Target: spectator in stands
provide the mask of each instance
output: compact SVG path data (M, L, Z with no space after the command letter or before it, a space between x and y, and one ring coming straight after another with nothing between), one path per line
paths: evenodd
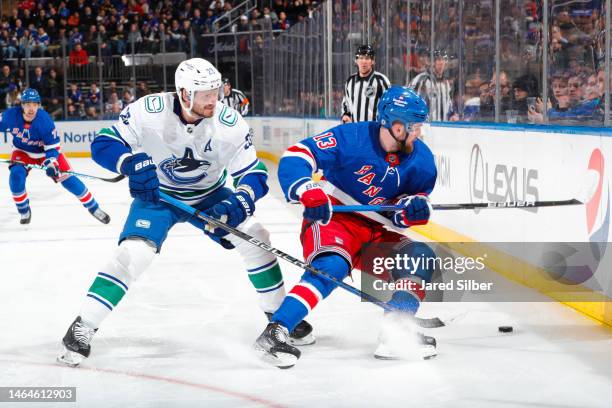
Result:
M98 33L96 25L93 24L89 26L88 31L84 34L83 38L83 42L85 50L90 54L95 55L97 54L97 41Z
M86 113L86 119L91 120L97 120L98 118L98 112L95 106L91 105L93 106L90 106L86 107L85 111Z
M70 50L72 50L75 48L76 44L81 44L83 41L83 36L79 31L78 27L73 27L70 32L68 40L68 45Z
M23 30L23 35L18 39L18 43L19 55L23 58L30 58L31 56L32 47L34 46L34 40L31 35L30 30Z
M133 102L135 99L132 93L129 89L125 89L127 90L124 90L123 95L122 102L124 106L126 106Z
M54 121L57 120L63 119L63 107L59 100L60 99L53 97L47 105L45 110L51 115Z
M81 119L81 115L80 110L77 105L73 104L69 104L71 105L68 105L68 109L66 117L67 120L72 120Z
M7 102L7 96L11 90L11 87L14 88L16 87L14 77L11 72L10 66L6 64L2 66L0 74L0 109L4 110L8 107Z
M80 43L77 43L74 48L69 55L69 61L70 65L77 67L87 65L89 61L89 57L87 51L85 51Z
M136 90L136 99L138 99L151 93L151 92L148 86L145 81L140 81Z
M34 70L34 75L30 79L30 85L29 87L34 89L38 91L39 95L43 98L48 97L49 93L47 79L44 77L42 67L36 66Z
M56 69L52 68L49 71L47 82L48 92L48 97L52 99L57 98L63 100L63 82L59 80Z
M278 30L286 30L288 29L290 25L287 19L287 14L283 11L281 11L279 15L279 20L274 24L273 29Z
M137 24L134 23L130 25L130 31L127 37L127 42L129 45L129 49L131 53L132 41L134 45L135 52L140 52L140 50L142 46L143 38Z
M117 92L112 92L107 99L105 106L105 116L110 117L114 117L122 111L123 107L123 102L119 98Z
M100 99L101 93L96 83L92 83L87 97L91 105L92 102L96 103L99 103Z
M126 36L124 30L124 26L121 24L119 24L115 32L111 36L111 41L116 54L118 55L122 55L125 53L126 43Z
M37 52L39 56L44 57L48 47L50 43L50 36L46 33L45 28L41 26L38 29L37 33L37 37L34 43L34 51Z
M84 9L83 13L81 16L80 20L80 24L85 27L89 27L96 24L96 16L94 15L90 6L85 6Z
M267 6L263 8L263 17L266 21L265 26L270 27L270 26L274 26L278 21L278 16L275 12L270 10L271 9Z
M78 85L75 83L70 83L70 88L67 93L68 100L68 104L70 105L74 104L75 105L80 105L82 102L82 92L78 89Z
M186 35L182 28L179 25L178 20L173 19L171 25L167 30L166 35L167 33L166 50L169 51L184 51L185 47Z
M512 109L518 113L517 122L522 123L527 122L529 109L528 108L527 97L538 97L538 81L532 74L526 74L516 79L513 85L513 91L514 95L512 101Z
M568 93L570 102L570 106L576 106L580 104L583 100L583 94L584 90L583 89L584 85L582 76L579 74L575 74L570 76L568 82Z
M12 58L16 57L18 52L18 45L16 37L10 33L5 28L0 36L0 47L2 54L3 59Z

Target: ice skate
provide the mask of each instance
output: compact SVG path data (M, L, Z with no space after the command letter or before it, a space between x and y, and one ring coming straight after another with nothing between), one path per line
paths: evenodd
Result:
M25 224L29 224L31 220L31 210L29 210L25 213L20 213L20 224L24 225Z
M385 313L378 338L379 343L374 353L374 358L385 360L398 360L431 359L437 355L437 343L434 337L425 335L416 331L416 325L411 321L410 316L400 313Z
M313 328L306 320L302 320L294 329L289 335L288 344L295 346L300 346L311 345L315 343L316 339L312 333ZM269 322L273 314L266 311L266 315Z
M64 347L62 352L57 358L58 362L74 367L80 364L84 358L86 358L90 355L91 349L90 343L93 336L98 330L85 325L82 321L80 316L78 316L69 328L62 341Z
M297 361L302 353L299 350L288 343L289 334L287 328L275 322L268 324L263 333L259 336L254 345L255 350L260 356L263 361L283 369L292 367Z
M91 212L90 213L98 220L104 224L108 224L110 221L110 216L98 207L95 211Z

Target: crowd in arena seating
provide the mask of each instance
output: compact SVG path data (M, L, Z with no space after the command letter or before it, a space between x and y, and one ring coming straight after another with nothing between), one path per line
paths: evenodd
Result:
M164 50L199 53L199 47L190 40L215 30L243 33L252 30L287 29L311 17L318 2L307 0L266 0L257 2L258 8L242 15L227 14L240 0L155 1L139 0L111 0L29 1L19 1L19 7L0 19L0 50L7 63L0 68L0 109L18 103L18 96L26 81L25 71L17 59L30 57L62 55L60 37L65 36L70 65L77 66L91 64L92 56L100 51L103 57L130 53L132 40L137 53L155 53L161 50L161 33L165 34ZM585 123L602 121L605 77L603 62L605 53L605 26L603 0L594 0L563 4L550 3L547 83L542 83L543 45L542 41L543 15L540 2L533 0L511 0L501 2L501 22L500 119L519 122L542 123L545 111L550 122ZM459 20L458 0L448 0L435 17L435 58L444 58L443 75L453 85L453 113L443 120L492 121L495 116L495 34L494 1L463 0L462 21ZM431 2L412 2L409 23L406 1L392 0L388 2L394 9L389 20L392 38L385 43L385 20L382 10L387 1L372 0L370 28L374 45L378 43L379 51L392 46L390 69L401 70L407 83L422 72L431 71L436 62L431 60ZM40 91L46 103L62 116L64 86L81 88L81 99L69 97L67 117L102 117L113 114L147 89L147 83L134 80L109 92L105 83L102 96L104 103L100 104L89 84L64 82L60 69L41 67L29 72L30 83ZM334 24L335 46L347 40L342 34L363 30L365 2L361 0L334 0L335 15L343 15L343 25ZM289 115L304 110L323 116L323 96L316 91L301 91L301 99L281 104ZM248 46L239 43L239 54L249 47L262 51L265 41L256 35ZM406 53L408 23L410 27L410 59ZM543 87L547 87L548 107L542 101ZM334 102L342 98L341 92L334 90ZM346 18L349 5L354 18ZM463 39L458 35L462 23ZM461 60L459 48L462 44L463 52ZM460 78L459 61L463 64Z
M550 123L599 123L603 121L605 82L604 60L605 16L601 0L577 2L551 7L549 17L548 66L548 84L542 84L543 45L542 40L543 15L540 2L526 0L502 2L500 83L501 103L499 120L522 123L543 123L545 109ZM436 30L436 47L448 54L446 76L454 85L456 110L463 104L463 116L450 116L445 120L482 121L493 121L495 113L495 32L493 3L473 0L465 0L463 12L464 51L463 70L464 77L463 100L459 101L458 32L459 21L456 3L444 11L444 18L436 23L443 26L445 30ZM429 28L429 11L414 6L411 19L414 38L410 68L410 78L430 69ZM548 86L548 106L544 107L542 100L543 86Z
M19 103L19 93L27 84L22 59L34 57L57 57L62 55L62 38L66 39L66 53L71 67L80 67L92 63L92 57L101 53L103 58L131 53L131 44L134 43L136 53L157 53L163 49L167 52L180 51L198 54L197 43L200 35L216 31L241 31L266 29L283 30L300 21L312 11L318 2L310 0L271 0L254 2L259 6L246 15L234 15L227 12L242 1L234 0L199 0L189 1L167 0L160 1L138 0L95 0L37 1L26 0L18 2L18 6L0 18L0 55L4 61L0 78L0 109ZM110 91L101 109L90 89L83 92L81 98L69 97L67 101L68 109L65 115L69 118L86 117L90 118L111 114L139 93L133 84L115 95ZM55 68L35 67L33 74L36 82L31 84L40 91L45 103L54 108L62 106L64 97L62 71ZM60 112L57 117L62 117L62 111L58 108L52 112ZM69 84L70 88L79 84Z

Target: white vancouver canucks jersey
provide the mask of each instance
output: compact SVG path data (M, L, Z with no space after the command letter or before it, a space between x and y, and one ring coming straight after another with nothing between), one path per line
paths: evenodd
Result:
M247 173L265 172L265 166L259 163L252 141L251 131L243 118L233 109L218 101L212 118L204 119L194 124L186 124L180 115L180 105L174 93L160 93L145 96L126 107L112 130L128 143L134 152L145 152L151 156L156 164L161 190L174 197L191 204L198 202L205 196L224 185L228 176L232 176L236 182Z

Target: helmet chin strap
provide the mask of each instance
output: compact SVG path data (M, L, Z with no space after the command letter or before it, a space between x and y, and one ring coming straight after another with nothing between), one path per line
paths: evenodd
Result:
M190 116L195 117L200 119L204 119L205 118L196 113L192 111L193 107L194 95L189 95L189 93L188 93L190 101L189 103L189 107L185 106L183 102L182 90L181 89L181 94L179 97L179 101L183 109L185 109Z

